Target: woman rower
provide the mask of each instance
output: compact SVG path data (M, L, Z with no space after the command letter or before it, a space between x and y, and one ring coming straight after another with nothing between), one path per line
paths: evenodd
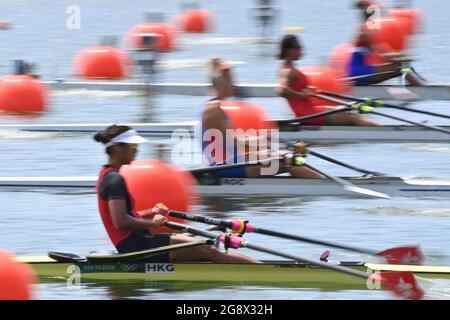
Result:
M277 92L279 96L286 98L292 110L298 118L324 112L333 109L333 107L320 106L316 106L313 102L310 97L317 93L316 88L309 86L306 76L299 70L294 67L294 62L300 58L302 53L302 47L298 39L295 35L285 35L281 41L279 58L284 60L279 72L279 84L277 88ZM348 111L346 112L341 112L301 122L302 124L317 125L378 125L377 123L353 112Z
M378 54L378 58L382 58L386 62L376 63L377 52L374 47L366 30L365 25L375 12L374 8L379 8L380 4L369 2L371 1L357 1L355 7L360 10L363 24L359 29L355 43L355 47L350 59L347 76L354 78L353 82L357 85L365 85L376 84L397 77L402 76L402 63L408 63L411 61L401 53L390 53ZM415 86L425 86L427 83L409 67L405 77L406 81ZM382 46L378 45L379 52L387 51ZM359 77L365 75L372 75L365 77Z
M153 234L148 231L149 227L161 227L167 219L164 215L168 210L162 203L158 204L153 208L138 213L135 209L132 195L128 191L126 182L119 172L120 166L130 164L136 156L138 144L149 142L128 126L111 125L103 131L97 133L94 137L96 141L105 144L107 154L109 158L108 164L104 165L100 173L97 184L97 193L100 215L107 233L119 253L135 252L158 247L190 242L195 240L185 235L164 233ZM225 253L210 245L204 245L174 251L160 255L155 256L155 261L160 262L193 261L211 261L219 263L257 263L258 261L246 256L234 253ZM155 212L163 213L157 214L150 220L143 219L144 216Z
M203 155L207 160L210 166L247 162L254 158L261 160L270 157L278 157L289 152L278 150L268 150L266 147L261 150L244 154L241 150L246 148L249 144L253 143L259 146L261 141L258 139L267 139L267 137L248 137L244 138L236 136L233 137L234 141L226 141L229 137L226 133L227 129L232 129L231 122L225 111L221 107L222 101L235 95L236 90L234 86L230 69L220 58L214 58L210 60L209 69L209 74L212 85L214 97L208 101L202 113L202 147ZM279 169L275 174L282 173L287 171L293 176L297 178L326 178L317 172L306 167L296 166L288 166L282 161L276 160L272 160L270 165L275 166ZM263 166L244 166L238 168L220 171L210 174L214 176L225 177L259 177L268 173L262 170ZM223 144L219 146L215 146L214 154L209 153L208 144L205 138L205 133L209 130L215 130L221 134ZM264 145L271 145L266 140ZM215 144L215 140L211 142Z

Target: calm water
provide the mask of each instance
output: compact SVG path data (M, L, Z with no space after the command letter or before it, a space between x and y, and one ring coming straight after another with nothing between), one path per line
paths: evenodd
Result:
M322 198L244 199L208 200L197 209L204 214L221 211L229 216L246 218L259 225L314 237L379 249L402 244L420 244L427 256L426 263L450 265L450 199L431 199L425 195L417 199L398 198L391 200L345 198ZM8 73L13 59L24 59L38 63L43 78L70 77L72 59L80 49L98 43L100 36L117 35L121 39L129 28L142 20L144 12L165 12L167 22L177 13L180 1L134 1L132 6L128 1L62 1L50 0L34 1L2 0L0 4L0 20L9 20L14 24L11 30L1 32L0 73ZM0 193L0 247L19 254L43 254L47 251L65 251L83 254L93 250L102 251L113 249L100 221L95 196L34 193ZM157 77L160 82L205 82L206 71L200 67L210 56L219 55L235 63L234 71L237 82L274 83L279 62L274 59L275 45L242 45L242 38L254 38L259 34L249 17L254 1L203 1L204 7L214 12L217 26L212 33L200 35L181 35L179 50L163 56L165 68ZM52 95L51 111L38 119L24 119L2 116L0 123L53 123L170 121L196 119L204 97L158 96L149 102L133 94L100 92L80 94L66 92ZM100 166L105 160L102 148L87 136L60 137L0 132L0 176L96 175ZM232 287L203 290L178 291L173 288L152 288L147 284L139 287L124 284L105 286L86 285L78 290L68 290L63 284L39 285L39 297L43 299L106 299L123 298L168 299L383 299L392 297L384 292L323 292L315 289L303 290L256 287ZM279 36L282 27L301 26L305 31L301 35L306 48L303 66L324 64L331 49L338 44L349 40L357 22L356 12L350 9L351 1L304 2L286 0L277 1L281 16L273 36ZM323 147L319 149L322 153L356 165L398 176L429 176L439 178L450 178L450 144L357 144ZM414 1L425 13L425 31L418 38L415 53L420 58L415 65L432 83L450 83L448 11L450 4L442 1ZM272 238L269 246L315 258L324 248ZM289 117L289 109L282 99L250 99L267 107L273 116ZM81 30L67 30L66 25L66 8L73 3L81 8ZM447 298L450 291L449 282L426 283L429 298ZM414 107L430 109L437 112L447 112L448 102L418 102ZM309 162L333 174L352 174L345 170L311 158ZM331 259L368 260L366 256L333 250ZM154 157L152 146L145 146L137 158L144 159ZM407 114L408 119L438 123L444 122L414 114ZM233 38L230 43L216 45L213 38ZM247 238L256 243L268 240L263 236L251 235ZM259 258L269 258L269 256L242 250Z

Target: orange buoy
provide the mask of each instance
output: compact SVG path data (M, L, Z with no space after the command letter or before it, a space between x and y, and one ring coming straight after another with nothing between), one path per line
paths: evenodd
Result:
M341 73L329 67L325 66L307 66L299 69L306 76L308 81L308 85L317 87L319 89L324 91L328 91L338 93L348 93L351 87L350 82L342 78ZM315 98L311 98L315 105L338 105L321 99Z
M1 21L0 22L0 30L7 30L11 28L11 24L10 21L3 20Z
M418 9L414 8L393 8L388 11L388 15L392 17L401 17L406 18L408 19L406 24L407 28L406 31L408 35L413 35L417 33L419 31L423 24L423 16L422 12Z
M194 33L201 33L209 31L212 29L212 23L213 17L211 12L207 10L191 10L178 14L176 17L176 23L179 29L185 32Z
M0 250L0 300L30 300L33 296L32 285L37 282L34 272L28 264L14 261L14 255L4 250Z
M220 106L224 111L231 122L231 126L235 129L241 129L245 131L251 129L257 130L269 129L274 129L274 124L269 121L269 115L266 109L258 104L246 102L236 101L222 101Z
M131 59L125 51L108 46L95 46L86 48L79 52L76 56L73 63L74 69L74 74L85 79L106 79L111 80L120 79L129 76L131 72Z
M131 48L138 49L148 49L166 51L170 51L175 48L176 32L176 27L170 24L147 22L149 23L141 23L131 28L128 32L125 39L126 45Z
M351 58L353 51L354 53L355 46L350 43L342 43L335 47L332 51L329 57L329 66L333 69L340 73L341 77L346 77L348 73L348 68Z
M351 58L353 53L355 49L355 45L348 43L342 43L335 47L332 51L329 58L329 67L337 71L341 75L339 76L344 78L348 76L348 69ZM367 64L380 64L386 62L377 52L372 52L368 57Z
M369 19L364 28L368 35L371 43L375 50L381 53L384 53L396 51L402 51L408 46L408 36L407 32L408 26L408 18L387 16L385 17Z
M29 113L42 112L46 110L48 101L48 87L32 77L27 75L9 75L0 78L0 110L17 113Z
M136 210L141 211L154 207L158 203L164 203L170 210L174 210L186 212L197 196L196 186L192 184L196 180L188 173L156 160L139 160L133 162L129 165L122 166L119 173L124 177L129 191L134 198ZM172 232L174 231L166 227L161 227L157 228L151 228L150 231L155 233L166 232ZM183 223L186 221L170 217L170 220Z

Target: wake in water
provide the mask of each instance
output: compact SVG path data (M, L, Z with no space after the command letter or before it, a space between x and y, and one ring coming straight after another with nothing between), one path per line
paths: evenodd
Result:
M405 148L407 151L418 152L427 152L446 153L450 153L450 146L446 145L437 146L435 145L412 145L414 146L409 146Z
M77 135L61 133L39 132L31 132L16 130L0 130L0 139L48 139L61 138L74 137Z
M424 300L450 300L450 279L434 279L422 278L416 275L417 282L422 288L425 292Z
M275 38L241 38L243 37L238 38L234 38L230 37L230 38L221 37L219 38L195 39L181 41L183 45L243 45L266 44L271 44L278 43L279 39Z
M73 90L55 90L51 92L52 96L72 97L81 96L98 98L103 99L110 99L115 98L119 99L124 98L142 96L146 93L139 91L111 91L99 90L77 89Z
M450 217L450 209L448 206L440 208L430 208L426 209L410 208L406 208L391 206L377 206L375 207L365 207L357 208L357 210L370 214L383 215L411 216L437 217Z
M163 69L173 69L194 68L198 68L203 69L207 67L209 60L205 59L181 59L177 60L162 60L157 62L157 67ZM243 65L248 64L247 62L243 61L226 61L226 63L232 66Z

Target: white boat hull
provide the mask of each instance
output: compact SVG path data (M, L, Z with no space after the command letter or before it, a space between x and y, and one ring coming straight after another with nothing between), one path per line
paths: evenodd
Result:
M371 126L310 126L290 125L280 127L280 140L300 140L325 143L330 142L437 142L442 143L450 141L450 135L425 128L416 126L401 125ZM66 134L93 134L101 130L111 124L50 124L48 125L0 125L0 131L9 130L15 130L31 132ZM133 123L127 124L135 129L145 136L170 138L175 130L182 130L192 136L198 123L195 121L187 122L159 123ZM450 126L441 126L446 129L450 131Z
M133 91L148 92L172 95L208 96L211 88L210 84L204 83L153 83L150 87L147 83L139 82L89 81L43 81L54 90L91 90L114 91ZM352 94L362 97L374 97L386 100L395 100L395 96L401 93L404 87L399 85L373 85L369 86L357 86L353 88ZM424 87L420 87L406 86L407 89L417 96L416 100L450 100L450 86L444 85L429 85ZM241 84L237 86L240 96L249 98L254 97L262 98L277 97L275 90L276 84Z
M271 195L276 196L357 196L359 195L345 190L339 185L331 180L299 179L288 177L279 176L267 178L223 178L205 177L199 178L200 193L205 196L267 196ZM404 179L396 177L374 177L370 178L360 177L344 178L357 186L388 194L394 196L435 197L450 197L450 181L443 181L424 179ZM80 192L95 192L96 176L84 177L6 177L0 178L0 191L27 191Z

